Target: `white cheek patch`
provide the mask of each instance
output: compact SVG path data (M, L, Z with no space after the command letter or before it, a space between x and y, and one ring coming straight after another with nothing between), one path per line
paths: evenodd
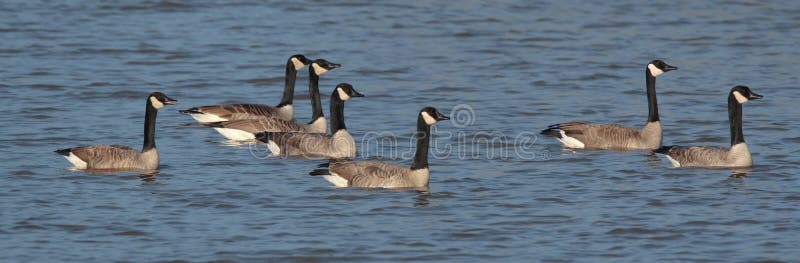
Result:
M306 66L304 64L298 59L294 57L292 57L291 60L296 70L299 70Z
M426 112L423 111L421 114L423 118L423 120L427 123L425 124L431 125L435 124L437 121L431 116Z
M734 91L733 94L737 101L741 104L745 103L745 102L749 101L749 99L739 93L738 91Z
M159 109L163 107L165 105L157 99L154 97L152 96L148 99L150 99L151 104L155 109Z
M655 77L656 77L664 73L663 71L654 65L652 64L648 64L647 68L649 69L651 74Z
M350 96L340 88L337 88L337 91L339 96L342 101L346 101L346 100L350 99Z
M321 75L327 72L328 70L320 66L316 63L313 63L312 66L313 67L315 72L317 75Z

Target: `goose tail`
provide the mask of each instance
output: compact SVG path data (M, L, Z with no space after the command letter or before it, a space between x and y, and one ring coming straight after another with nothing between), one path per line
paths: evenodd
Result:
M548 128L541 131L540 134L542 135L553 136L551 137L561 138L562 136L560 126L560 124L555 124L548 126Z
M267 143L270 141L270 134L273 132L259 132L254 135L256 140L258 140Z
M67 149L63 149L55 150L54 152L60 155L67 156L69 156L72 150L72 148L65 148Z
M316 169L309 173L309 175L314 176L327 175L331 175L330 171L327 169L321 168L323 169Z
M224 128L223 123L224 122L210 122L208 123L202 123L204 126L216 128Z
M663 154L668 154L670 150L674 147L676 146L672 145L669 145L671 146L663 146L656 149L652 150L654 153Z
M191 109L183 110L179 110L180 113L189 114L202 114L202 112L197 108L189 108Z

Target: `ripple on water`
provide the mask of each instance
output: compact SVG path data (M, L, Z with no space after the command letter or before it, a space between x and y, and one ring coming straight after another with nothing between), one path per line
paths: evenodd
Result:
M654 12L635 12L626 4L598 2L589 8L568 2L468 3L275 3L154 0L141 2L97 3L21 1L0 6L0 26L4 47L0 48L0 108L14 125L4 125L1 169L5 174L0 202L4 212L0 234L13 242L0 242L0 261L93 261L113 255L128 261L180 260L205 261L563 261L640 261L644 254L653 261L725 261L792 260L800 256L796 251L797 175L798 128L789 102L800 97L793 83L799 54L791 34L798 22L798 3L725 2L726 17L717 16L705 1L652 6L672 16L658 19ZM742 178L728 178L732 171L711 169L667 169L670 164L642 153L564 150L555 139L540 137L532 149L538 159L441 156L431 160L431 188L424 192L333 188L322 179L305 175L320 162L252 158L243 144L226 145L215 132L170 109L159 112L156 132L162 166L157 175L146 177L136 173L93 173L67 170L63 158L52 153L57 145L140 144L142 96L156 89L176 97L185 106L279 100L286 56L297 52L346 64L320 79L325 104L333 84L346 81L364 89L366 99L347 103L347 126L356 137L372 132L388 132L402 144L369 146L387 151L409 149L415 111L427 105L448 109L460 104L471 104L477 118L469 127L456 127L451 121L437 124L437 143L449 143L453 150L474 154L469 138L490 139L493 131L513 137L523 131L535 132L564 119L639 125L647 113L641 70L645 62L659 57L682 68L658 81L665 141L671 143L726 146L728 125L722 88L743 80L768 88L764 102L746 109L748 141L757 165ZM298 75L296 118L307 121L309 115L306 72ZM514 141L489 144L495 149L514 150ZM267 85L272 92L256 96ZM445 138L458 132L471 136Z

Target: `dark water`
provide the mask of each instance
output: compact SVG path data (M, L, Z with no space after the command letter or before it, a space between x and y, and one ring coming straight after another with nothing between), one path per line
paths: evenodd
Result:
M541 2L364 2L156 1L3 1L0 5L0 106L2 127L0 213L0 261L152 261L156 260L315 261L669 261L796 261L800 256L800 202L798 98L800 3L791 1L633 1L589 4L577 1ZM429 104L448 114L455 107L462 119L437 124L437 149L451 150L432 159L430 192L331 188L325 180L305 175L320 161L261 159L245 145L231 146L213 131L197 125L176 110L192 106L229 102L278 103L285 59L294 52L343 64L321 78L325 99L336 83L349 82L367 96L347 102L347 124L356 139L379 131L399 139L397 145L361 149L372 158L407 153L417 110ZM565 151L553 139L529 137L549 124L573 119L642 126L647 114L643 75L645 63L657 57L681 69L659 76L658 85L665 144L724 145L729 141L725 96L733 85L746 84L766 98L744 105L744 131L756 165L742 178L730 178L732 171L715 169L670 169L669 163L642 152ZM159 174L148 178L130 173L99 175L67 170L68 163L52 150L87 144L124 144L139 148L145 95L159 90L180 101L160 112L156 135L163 166ZM298 81L297 119L307 120L310 115L303 73ZM514 138L536 139L523 145Z

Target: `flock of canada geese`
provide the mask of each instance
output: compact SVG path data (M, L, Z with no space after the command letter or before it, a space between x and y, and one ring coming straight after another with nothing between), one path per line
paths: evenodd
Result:
M180 112L187 114L203 125L211 127L228 139L239 141L258 141L264 143L274 156L293 156L307 158L328 158L329 162L320 166L309 174L321 176L338 187L365 187L406 188L427 187L429 183L428 155L431 126L440 121L450 119L435 108L427 107L420 110L417 117L416 152L410 168L386 162L370 161L357 162L351 160L357 153L355 141L347 131L344 115L344 103L350 99L364 96L347 83L340 83L334 88L330 97L330 134L325 133L328 125L323 112L318 85L320 75L341 66L322 59L311 60L302 55L298 54L290 57L286 63L284 92L280 103L274 106L259 104L231 104L194 107ZM662 146L662 129L659 118L655 88L656 78L666 72L678 69L660 60L654 60L646 65L646 84L649 112L646 124L640 129L611 124L597 124L581 122L567 122L550 125L540 133L553 137L569 148L611 150L648 150L664 155L676 167L752 167L752 160L742 132L742 104L750 100L763 98L745 86L736 86L732 88L728 97L731 144L729 148L714 147ZM159 166L159 159L155 144L155 123L158 110L166 105L174 105L177 101L158 91L147 95L143 146L141 151L121 145L86 146L56 150L78 169L145 170L156 170ZM309 66L309 94L312 106L312 118L307 124L294 120L293 103L295 83L297 71Z

